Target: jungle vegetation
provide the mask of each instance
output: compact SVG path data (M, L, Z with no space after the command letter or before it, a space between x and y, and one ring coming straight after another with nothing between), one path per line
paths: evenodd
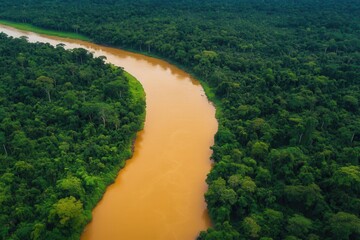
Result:
M83 49L64 50L62 43L54 47L44 43L29 44L25 38L14 39L0 32L0 166L0 239L78 239L85 225L91 218L91 211L103 195L106 187L113 181L119 170L131 156L131 147L136 133L142 126L144 118L144 108L145 102L143 93L133 78L128 77L122 69L105 63L103 58L93 58L92 54Z
M54 30L71 31L85 35L96 42L134 50L168 59L191 72L210 88L218 110L219 130L215 137L213 152L214 167L208 177L209 190L205 195L213 227L199 234L199 240L263 239L358 239L360 235L360 166L360 113L359 109L360 87L360 6L357 0L301 0L297 1L279 0L198 0L167 1L163 0L89 0L69 1L65 0L41 1L3 0L0 9L0 18L34 25Z

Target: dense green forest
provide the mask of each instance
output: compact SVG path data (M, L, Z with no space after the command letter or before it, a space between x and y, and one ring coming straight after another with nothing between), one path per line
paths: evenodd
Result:
M135 80L127 76L122 69L104 63L103 58L93 58L92 54L83 49L65 50L61 44L56 47L41 43L29 44L25 38L17 39L9 38L0 32L0 166L0 239L79 239L82 229L91 218L91 210L103 195L106 186L113 181L118 171L131 155L131 146L136 133L141 128L144 117L144 98L141 85L133 86Z
M214 99L218 110L219 128L213 148L214 167L208 177L209 190L205 195L213 227L199 234L199 240L263 239L360 239L360 169L359 165L360 151L360 5L358 0L220 0L182 0L176 1L154 0L117 0L39 1L3 0L0 6L0 18L27 23L50 29L84 34L97 42L134 50L168 59L183 67L207 84L215 95ZM5 181L4 186L12 186Z

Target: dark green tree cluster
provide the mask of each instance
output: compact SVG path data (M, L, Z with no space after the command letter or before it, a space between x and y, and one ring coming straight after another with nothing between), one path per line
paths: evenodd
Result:
M133 95L133 90L129 88L129 81L122 69L104 63L102 58L93 58L92 54L83 49L65 50L61 44L56 47L41 43L29 44L25 38L17 39L9 38L0 32L0 198L0 239L24 240L33 239L78 239L84 226L91 218L91 210L100 199L106 187L115 177L117 172L131 155L131 145L136 133L142 126L144 107L144 98Z
M207 180L209 187L206 197L213 227L199 236L201 240L222 239L358 239L360 235L360 169L359 165L360 151L360 5L357 0L302 0L296 1L276 0L181 0L177 1L151 0L132 1L128 0L35 1L3 0L0 9L0 18L29 23L39 26L58 30L79 32L90 37L95 41L156 55L173 61L187 69L201 79L215 95L218 109L219 128L213 148L213 158L216 163Z

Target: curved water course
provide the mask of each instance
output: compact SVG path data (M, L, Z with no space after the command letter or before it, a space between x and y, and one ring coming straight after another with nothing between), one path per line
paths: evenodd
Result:
M214 136L217 130L217 122L215 118L215 108L207 99L200 84L188 74L167 62L138 54L81 41L41 35L22 31L0 25L0 30L13 37L27 36L29 42L48 42L53 45L64 43L67 49L81 47L93 52L95 56L106 56L108 62L122 67L138 79L143 86L146 93L146 117L144 129L138 133L133 158L127 161L125 168L121 170L114 183L108 187L102 199L93 211L93 221L85 228L81 240L116 240L120 239L129 240L167 240L174 239L185 240L195 239L200 230L205 230L210 224L205 202L203 197L207 187L205 182L206 176L211 167L210 159Z

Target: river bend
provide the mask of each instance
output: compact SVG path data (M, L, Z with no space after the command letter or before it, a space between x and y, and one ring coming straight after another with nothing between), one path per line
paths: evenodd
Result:
M139 132L135 144L135 151L132 159L127 161L125 168L121 170L114 183L108 187L102 199L93 211L93 220L85 229L80 240L147 240L168 240L172 239L187 240L195 239L199 231L207 229L210 224L204 199L204 194L207 188L205 181L207 174L211 167L210 159L214 136L217 130L217 122L215 118L215 108L207 99L203 89L199 83L188 74L167 62L146 56L82 41L42 35L18 30L5 26L0 25L0 30L12 37L26 36L29 42L48 42L53 45L64 43L66 49L83 47L97 56L106 56L108 62L122 67L138 79L143 86L146 94L146 118L143 131Z

